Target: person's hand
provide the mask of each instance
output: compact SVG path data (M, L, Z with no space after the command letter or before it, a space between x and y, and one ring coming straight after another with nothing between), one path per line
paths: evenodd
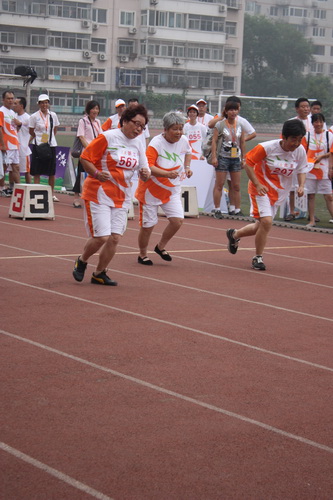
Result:
M256 189L259 196L263 196L268 193L268 188L265 186L259 183L257 184L256 185Z
M98 177L97 177L100 182L105 182L109 180L110 180L111 176L109 172L103 171L98 173Z
M193 171L188 167L185 167L185 174L187 178L189 178L193 175Z
M299 197L302 197L304 194L304 188L303 186L299 186L297 189L297 193Z
M176 179L179 175L177 170L170 170L172 171L168 171L168 172L167 175L168 173L167 177L171 179Z
M139 170L139 172L140 178L144 181L148 180L151 174L151 170L145 167L144 167Z
M215 168L218 166L218 161L216 157L217 156L212 156L211 163Z

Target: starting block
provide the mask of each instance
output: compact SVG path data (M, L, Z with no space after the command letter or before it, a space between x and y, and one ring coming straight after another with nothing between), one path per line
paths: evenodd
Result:
M9 210L9 217L15 217L24 219L29 218L46 218L54 220L55 218L54 207L52 195L52 189L50 185L32 184L14 184L14 187Z
M196 186L181 186L181 197L183 205L184 211L184 217L199 217L199 212L197 195ZM158 211L158 215L164 215L163 210L159 206Z

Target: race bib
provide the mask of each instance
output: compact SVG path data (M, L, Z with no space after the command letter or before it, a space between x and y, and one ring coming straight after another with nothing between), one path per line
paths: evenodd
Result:
M41 138L41 142L43 143L47 143L49 139L49 137L47 133L43 133Z
M281 175L286 177L290 177L293 173L296 167L297 166L293 163L282 161L277 161L279 160L275 161L274 160L274 164L271 168L271 174L276 175Z
M117 153L117 166L121 167L122 168L131 170L135 168L138 164L138 155L135 151L125 150L118 150Z
M231 147L231 158L237 158L238 156L238 148L236 147Z

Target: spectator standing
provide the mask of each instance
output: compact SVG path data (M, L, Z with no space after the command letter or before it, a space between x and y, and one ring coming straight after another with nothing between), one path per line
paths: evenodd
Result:
M86 148L90 142L98 136L102 131L100 120L96 117L100 114L100 108L99 101L91 100L86 103L84 118L80 118L77 131L77 136L80 140L82 144L83 148ZM74 196L74 200L73 204L74 208L81 208L82 206L80 202L81 182L81 175L84 171L81 164L80 160L79 158L78 165L76 175L76 180L73 188Z
M116 113L110 116L102 125L102 130L104 131L117 128L120 128L120 118L123 112L126 108L126 104L124 100L120 99L116 100L115 105Z
M3 159L4 169L4 174L10 166L10 183L20 183L19 152L19 143L17 131L21 126L21 122L18 120L17 115L13 109L14 101L14 93L9 90L3 92L2 96L3 104L0 108L1 121L3 125L3 137L5 148L5 154ZM4 176L0 181L0 190L7 196L11 196L12 192L11 188L4 189Z
M197 121L199 111L197 105L191 104L187 109L187 116L189 121L185 123L184 128L184 135L188 138L192 151L192 160L201 160L205 158L202 155L202 141L206 138L207 134L207 127Z
M328 132L324 127L325 121L324 115L320 113L312 114L311 120L313 127L313 131L309 131L303 139L302 143L307 153L308 164L313 168L306 174L306 182L305 186L307 190L308 196L309 223L307 227L314 227L316 222L315 215L315 194L323 194L327 208L333 221L333 200L331 180L332 178L332 167L329 160L330 156L330 151L333 151L333 135Z
M197 121L207 127L210 120L214 118L213 115L209 114L207 111L208 107L207 102L203 99L198 99L200 100L196 101L196 105L198 108L199 113L198 114Z
M32 142L32 148L30 172L34 179L34 184L40 184L40 175L47 176L49 178L48 182L54 192L56 165L56 148L57 144L56 137L57 130L60 123L55 112L50 111L50 100L48 94L41 94L38 98L38 102L39 110L30 116L29 127L30 139ZM38 158L36 146L46 142L50 143L52 155L51 159L47 161ZM59 199L53 194L53 201L58 203Z
M228 173L230 174L232 190L233 190L236 210L235 213L240 215L240 184L242 163L245 158L245 134L242 127L238 121L239 104L231 101L225 104L224 113L225 119L218 122L214 128L212 142L212 164L216 171L216 176L213 194L214 208L212 211L214 217L218 219L223 218L220 208L223 187ZM220 143L220 147L218 149L218 143Z
M24 172L25 176L25 183L31 183L30 166L30 159L31 151L29 145L30 138L29 127L29 123L30 115L25 111L27 102L25 97L17 97L14 101L14 110L17 114L18 118L22 125L18 130L19 148L19 166L20 172Z

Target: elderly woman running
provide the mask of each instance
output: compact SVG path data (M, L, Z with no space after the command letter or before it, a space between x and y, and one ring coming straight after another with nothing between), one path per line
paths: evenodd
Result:
M140 230L138 240L140 253L138 257L138 263L145 265L153 265L152 260L147 257L147 250L151 234L158 220L158 206L162 209L168 219L168 223L162 234L161 238L153 250L165 261L171 261L172 257L164 248L181 227L184 217L184 211L181 199L181 181L192 176L192 172L190 168L191 156L191 149L188 139L183 135L184 119L179 113L169 112L163 118L164 132L153 138L148 147L146 153L152 174L147 182L139 181L135 196L140 203Z

